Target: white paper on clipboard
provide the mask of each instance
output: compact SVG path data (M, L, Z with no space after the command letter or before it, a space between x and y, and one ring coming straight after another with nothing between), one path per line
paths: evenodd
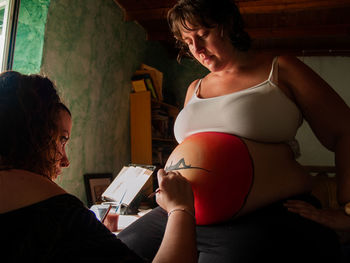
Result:
M124 166L117 176L107 188L102 195L102 197L104 200L116 202L126 206L129 206L134 199L151 176L153 172L153 170L137 166Z

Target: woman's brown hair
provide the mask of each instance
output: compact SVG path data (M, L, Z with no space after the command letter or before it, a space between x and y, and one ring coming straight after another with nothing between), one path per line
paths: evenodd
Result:
M182 41L181 32L182 29L191 30L188 26L188 23L196 27L212 28L217 26L228 32L232 44L237 50L244 51L249 50L251 43L251 39L244 29L244 22L239 10L233 0L179 0L177 4L173 8L169 10L167 18L169 26L174 35L175 39L180 50L178 56L178 62L183 55L187 55L192 56L188 49L187 45Z
M56 144L58 136L58 130L57 123L60 109L65 110L70 114L66 106L62 103L54 85L48 78L38 75L26 75L13 71L8 71L0 74L0 122L1 126L0 131L0 170L9 169L22 169L34 172L42 175L50 179L54 177L56 172L57 155Z

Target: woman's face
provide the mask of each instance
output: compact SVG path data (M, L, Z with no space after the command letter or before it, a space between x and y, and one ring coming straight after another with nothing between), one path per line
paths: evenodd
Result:
M69 165L69 161L66 153L66 149L65 148L70 137L71 132L72 122L70 114L65 110L61 109L59 113L58 126L59 131L58 135L58 139L56 143L57 144L56 161L57 159L56 166L56 177L51 179L56 179L58 175L62 174L62 168L64 167L68 167Z
M205 67L209 69L212 72L223 70L227 66L230 61L231 54L233 53L234 49L229 38L224 36L223 31L219 27L209 28L199 27L195 27L187 23L187 26L192 29L187 31L184 27L181 32L182 40L188 47L191 53L194 57L197 60Z

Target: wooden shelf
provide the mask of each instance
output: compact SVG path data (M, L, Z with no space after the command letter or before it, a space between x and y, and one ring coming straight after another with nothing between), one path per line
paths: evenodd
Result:
M130 121L131 151L131 162L141 164L164 166L166 160L171 151L176 147L177 143L173 135L173 124L179 111L177 107L163 102L152 99L149 91L146 92L130 93Z
M156 137L151 139L154 141L167 142L173 143L177 143L175 139L169 138L158 138Z

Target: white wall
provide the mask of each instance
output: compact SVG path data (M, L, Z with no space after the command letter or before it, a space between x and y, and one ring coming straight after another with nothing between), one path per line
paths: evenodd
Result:
M325 81L329 83L338 94L345 100L348 105L350 105L350 57L301 57L300 59L320 75ZM297 160L304 165L334 165L334 157L333 153L324 148L319 142L313 134L308 124L304 121L302 126L297 133L297 138L301 147L301 157Z

